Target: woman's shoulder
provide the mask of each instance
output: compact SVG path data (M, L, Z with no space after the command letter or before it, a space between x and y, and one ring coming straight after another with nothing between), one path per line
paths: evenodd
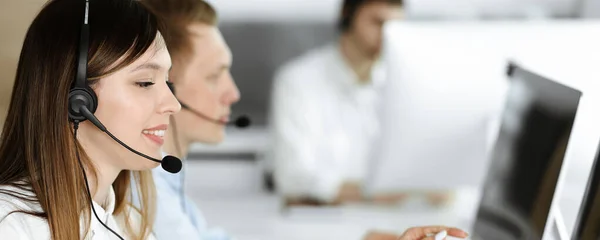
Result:
M50 235L47 222L42 218L18 211L20 209L12 209L4 207L0 207L0 233L2 234L3 238L20 240L29 239L49 239Z
M39 204L35 195L30 186L23 184L17 184L11 185L0 185L0 210L4 211L7 210L15 210L13 209L28 211L41 211Z
M0 233L8 239L45 239L49 238L48 225L44 218L27 213L29 212L41 212L41 209L35 201L35 196L31 191L26 188L12 186L0 185Z

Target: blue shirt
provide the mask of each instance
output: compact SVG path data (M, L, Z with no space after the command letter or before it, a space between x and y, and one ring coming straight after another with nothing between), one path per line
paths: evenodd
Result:
M157 194L157 207L156 218L154 226L154 236L159 240L183 239L198 240L232 240L232 238L222 230L217 228L208 228L206 221L201 212L190 198L185 195L184 190L184 185L185 159L181 172L177 174L170 173L159 167L152 170ZM134 195L134 201L138 207L139 197L135 195L137 191L133 191ZM163 152L163 156L167 155Z

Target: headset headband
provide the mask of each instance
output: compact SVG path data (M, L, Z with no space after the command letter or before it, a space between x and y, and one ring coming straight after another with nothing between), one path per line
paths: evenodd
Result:
M89 0L86 0L86 4L85 11L84 20L82 24L80 37L78 65L76 77L75 88L87 88L87 64L88 58L89 36L89 24L88 20L89 12Z

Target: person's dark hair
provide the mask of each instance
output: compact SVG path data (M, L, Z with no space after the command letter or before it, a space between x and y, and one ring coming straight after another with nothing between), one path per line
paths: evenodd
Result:
M352 25L352 23L359 8L368 3L373 2L383 2L391 4L398 5L404 8L404 0L344 0L341 11L340 18L338 23L338 27L341 32L346 32Z
M47 220L52 239L82 239L80 222L83 215L88 219L83 229L89 229L90 204L83 175L75 154L75 143L71 124L68 120L68 93L75 80L80 31L85 11L85 0L52 0L45 4L28 29L22 48L7 116L0 140L0 184L5 188L0 193L16 197L25 202L39 204L41 212L33 212L26 209L15 211L10 214L30 214ZM163 48L164 44L159 33L162 28L155 16L135 0L89 0L90 43L88 51L88 80L92 89L97 81L131 64L146 52ZM123 214L126 220L124 230L129 239L146 239L151 230L154 219L154 186L150 171L122 171L113 184L116 197L115 214ZM128 207L133 207L129 202L131 174L137 182L141 205L138 211L141 216L141 225L134 226L129 223L129 211L124 211ZM80 144L81 161L90 175L96 175L95 168ZM32 191L34 196L23 194L23 191Z

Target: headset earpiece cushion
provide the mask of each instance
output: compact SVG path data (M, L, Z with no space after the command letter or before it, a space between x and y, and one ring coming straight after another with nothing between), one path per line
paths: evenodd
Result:
M90 112L95 113L97 106L97 99L96 95L94 91L88 88L73 88L69 93L69 100L68 114L71 121L77 120L82 121L86 120L86 117L81 114L80 110L79 110L81 106L86 106Z

